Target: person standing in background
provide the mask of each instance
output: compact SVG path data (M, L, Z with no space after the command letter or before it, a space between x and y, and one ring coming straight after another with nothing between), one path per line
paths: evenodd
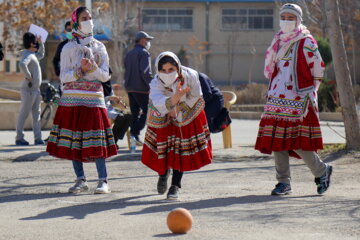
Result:
M65 24L64 28L66 33L65 32L66 39L59 43L55 54L53 60L53 64L56 76L59 77L60 75L60 61L61 51L62 49L68 41L72 39L72 33L71 22L69 21L68 20Z
M62 49L68 42L68 41L72 39L72 34L71 21L67 21L65 24L64 28L65 36L66 37L65 40L61 41L58 46L55 54L53 60L53 64L56 77L59 86L57 86L61 97L62 91L60 80L59 78L60 74L60 63L61 59L60 58Z
M29 32L26 32L23 36L23 45L25 50L21 51L20 56L21 56L19 64L20 71L24 74L25 78L22 82L20 87L21 101L21 105L16 127L16 136L15 145L30 145L24 138L24 126L25 122L31 110L33 121L33 129L35 142L33 143L36 145L41 145L45 142L42 140L40 116L41 110L40 104L41 98L40 88L42 80L42 75L39 61L43 58L45 54L44 45L40 38Z
M149 85L152 79L151 62L149 50L151 45L150 41L154 38L141 30L135 37L135 46L132 50L128 52L125 58L125 90L127 91L129 100L130 108L132 116L132 122L130 128L131 138L136 140L137 145L142 145L143 143L139 137L140 131L145 127L149 98Z
M287 3L280 8L280 30L275 36L270 46L266 52L264 74L270 81L263 113L261 119L255 148L261 152L267 154L274 152L276 176L278 182L271 192L272 195L286 195L292 193L289 156L302 158L314 176L318 194L322 194L327 191L330 185L330 179L332 172L332 166L323 162L316 152L324 147L320 128L317 95L317 91L323 78L325 65L321 57L316 41L307 28L302 23L302 10L299 5Z

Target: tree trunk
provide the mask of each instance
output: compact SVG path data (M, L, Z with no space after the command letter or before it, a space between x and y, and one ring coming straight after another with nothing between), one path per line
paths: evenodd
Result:
M344 43L343 34L341 28L341 21L339 15L339 8L337 0L325 0L325 7L327 19L327 23L329 28L329 34L330 42L334 65L337 86L339 93L345 127L346 141L346 147L349 149L360 149L360 133L359 122L356 110L355 99L352 89L353 89Z

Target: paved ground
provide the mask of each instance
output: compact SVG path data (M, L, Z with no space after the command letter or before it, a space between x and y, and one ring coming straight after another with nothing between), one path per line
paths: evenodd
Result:
M96 185L96 172L94 164L86 164L85 168L91 188L90 192L76 195L68 194L66 189L72 185L74 177L70 162L50 157L45 153L45 147L16 147L12 145L14 141L14 133L7 131L0 132L0 217L0 239L174 239L360 239L360 210L358 169L360 169L360 153L341 153L327 157L325 161L334 166L333 183L328 192L323 196L318 196L310 172L300 160L292 160L293 194L285 197L274 197L269 194L275 183L275 177L272 157L260 154L252 149L256 135L257 121L245 121L235 120L233 126L234 148L225 150L221 146L221 135L213 135L215 162L199 170L184 174L181 202L164 201L164 195L156 195L156 174L139 163L140 149L133 155L129 154L124 140L121 144L119 155L110 159L107 163L112 191L110 195L95 195L91 193ZM166 227L166 217L169 211L177 207L183 207L190 210L194 218L193 229L187 235L172 235ZM323 122L323 131L326 143L345 142ZM344 134L342 123L329 123L331 128L340 134ZM31 133L27 131L26 138L31 141Z

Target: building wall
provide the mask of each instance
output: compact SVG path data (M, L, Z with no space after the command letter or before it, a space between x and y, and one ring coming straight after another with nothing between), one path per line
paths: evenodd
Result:
M273 37L275 30L267 30L255 31L251 30L243 31L227 31L221 29L222 8L270 8L274 9L274 21L273 26L277 29L278 13L274 3L211 3L207 6L206 3L145 3L144 8L193 8L193 32L147 32L155 37L152 43L151 54L154 59L160 51L169 50L177 53L183 45L186 48L189 60L189 66L198 70L206 73L212 78L220 84L229 84L231 78L230 74L231 68L229 64L229 57L233 53L232 79L232 83L246 82L251 81L264 81L263 73L264 54ZM209 15L209 26L208 47L209 53L200 58L199 56L206 50L206 43L204 51L197 50L198 45L191 47L188 42L194 37L201 42L206 42L206 14L207 10ZM229 46L233 49L228 50Z
M278 6L274 3L253 3L249 2L241 3L226 3L216 2L207 4L199 2L143 2L143 8L191 8L193 11L193 27L192 31L176 31L172 32L160 31L146 31L155 37L152 42L151 55L153 61L160 52L168 50L178 53L182 46L187 50L188 66L206 73L220 85L245 83L250 82L266 82L263 74L264 58L264 54L278 28L279 17ZM273 19L273 30L257 30L229 31L221 29L221 16L223 8L271 8L274 10ZM46 53L45 60L41 61L44 79L52 80L56 78L53 67L52 60L59 42L54 40L48 40L46 44ZM5 61L0 62L0 84L6 82L17 86L23 77L21 73L16 73L16 62L18 59L16 55L8 55L5 57L11 61L11 73L5 73ZM352 67L352 57L349 53L349 61L351 69L351 75L354 76L353 69L355 68L357 82L360 82L360 67ZM112 43L105 43L107 47L110 58L110 64L116 53L113 50ZM207 10L209 18L208 39L206 30L207 20L206 22ZM190 42L198 41L196 45L191 46ZM230 61L233 53L233 63L231 67ZM356 59L359 60L360 54L357 54ZM359 65L360 60L354 63ZM140 12L140 9L136 10L133 12ZM2 29L0 22L0 33ZM202 44L208 41L208 44ZM210 52L206 55L207 50Z

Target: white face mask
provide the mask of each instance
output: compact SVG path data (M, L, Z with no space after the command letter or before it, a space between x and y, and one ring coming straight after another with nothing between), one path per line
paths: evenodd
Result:
M85 34L89 34L93 32L93 29L94 25L92 20L86 20L88 21L84 21L80 22L80 31Z
M295 29L296 25L296 21L280 20L280 26L281 30L285 33L288 33Z
M167 74L165 73L160 72L159 74L159 78L163 81L166 87L170 86L171 84L175 82L178 76L178 75L177 71L173 71L173 72Z
M145 48L148 50L151 48L151 42L149 41L147 41Z

